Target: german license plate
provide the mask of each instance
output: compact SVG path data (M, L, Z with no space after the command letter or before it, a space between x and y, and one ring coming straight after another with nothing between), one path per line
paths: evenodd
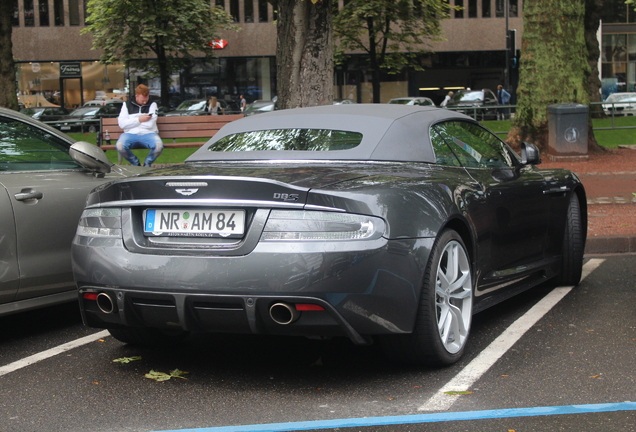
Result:
M229 210L225 209L211 210L183 209L146 209L144 213L144 234L148 236L218 237L231 238L242 237L245 229L245 210Z

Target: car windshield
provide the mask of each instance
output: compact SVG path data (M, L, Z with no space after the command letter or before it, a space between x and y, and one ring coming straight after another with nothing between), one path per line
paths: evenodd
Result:
M456 93L452 100L455 101L479 101L483 100L483 93L480 91L473 91L471 92L460 92Z
M206 100L189 100L181 103L177 108L177 110L201 110L205 109L206 104Z
M79 108L73 111L70 115L70 116L79 117L90 115L95 115L100 108L99 106L95 107L89 107Z
M405 105L410 104L408 103L412 101L411 99L393 99L388 102L391 104L400 104Z
M260 151L322 151L347 150L358 146L362 140L362 134L357 132L319 129L278 129L272 130L253 131L235 134L224 137L209 147L208 151L223 152Z
M632 93L628 94L613 94L609 96L606 100L607 102L628 101L636 101L636 94Z

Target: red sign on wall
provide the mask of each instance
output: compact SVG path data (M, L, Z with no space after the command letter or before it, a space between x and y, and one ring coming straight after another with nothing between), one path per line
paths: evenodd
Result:
M214 40L210 42L210 47L211 45L213 49L221 49L225 48L226 45L227 47L228 42L224 40L220 39L222 40Z

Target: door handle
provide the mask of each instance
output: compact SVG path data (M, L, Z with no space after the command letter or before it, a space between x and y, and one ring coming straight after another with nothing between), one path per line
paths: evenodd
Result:
M17 201L38 200L43 198L43 196L42 192L37 191L31 188L24 188L21 192L14 195Z

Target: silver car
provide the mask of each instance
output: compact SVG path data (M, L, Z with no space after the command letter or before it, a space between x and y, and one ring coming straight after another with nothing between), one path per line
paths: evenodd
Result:
M434 102L430 98L424 97L402 97L398 98L393 98L387 103L392 104L406 105L425 106L435 106Z
M0 315L4 315L73 300L77 297L71 270L70 245L88 194L92 189L108 181L130 175L134 172L118 167L111 167L101 150L92 144L77 142L56 130L15 111L0 108L0 222Z
M73 242L72 259L85 324L107 329L120 341L139 344L162 343L181 338L191 331L292 335L321 338L344 336L359 345L379 340L391 356L418 364L451 364L460 358L467 344L473 314L547 280L576 285L581 276L586 227L586 192L576 175L566 170L538 170L539 152L535 146L524 143L518 156L498 137L467 116L444 109L384 104L351 104L284 110L243 118L225 126L182 165L153 170L134 178L119 180L98 188L90 195Z

